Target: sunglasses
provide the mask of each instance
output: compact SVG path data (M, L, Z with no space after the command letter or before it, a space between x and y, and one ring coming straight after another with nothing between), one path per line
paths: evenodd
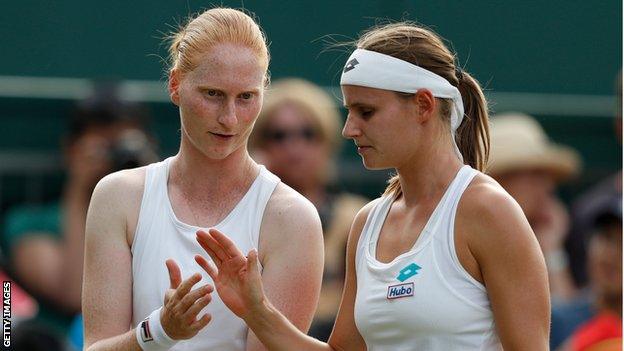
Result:
M283 143L287 141L294 140L303 140L307 142L317 141L319 138L318 132L314 128L310 127L302 127L304 128L290 130L284 129L278 129L276 128L267 130L264 134L265 140L269 142L278 143Z

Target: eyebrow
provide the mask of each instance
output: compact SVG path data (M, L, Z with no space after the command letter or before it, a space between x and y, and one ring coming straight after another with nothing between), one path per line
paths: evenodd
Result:
M374 107L370 104L368 104L360 102L354 102L356 103L349 104L343 103L343 106L348 109L349 108L358 107L363 108L361 107L370 108Z
M221 92L227 93L228 92L224 89L219 87L210 86L206 85L207 86L198 86L198 89L203 90L215 90ZM244 93L258 93L260 92L260 88L256 87L249 87L244 89L240 92L237 94Z

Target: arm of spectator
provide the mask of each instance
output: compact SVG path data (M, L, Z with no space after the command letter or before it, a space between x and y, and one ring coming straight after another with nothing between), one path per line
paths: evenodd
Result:
M64 310L75 313L80 311L83 267L85 226L87 210L92 190L96 183L109 169L105 154L106 142L103 138L91 135L85 135L73 143L67 152L68 166L68 180L65 186L61 209L56 218L59 224L57 229L60 233L60 240L54 240L54 234L47 232L25 232L18 235L24 238L16 244L11 255L12 262L19 279L30 289L38 295L49 300ZM41 257L41 260L32 260L32 257ZM32 221L39 221L34 217Z
M16 220L20 221L27 220L26 228L17 228L21 232L12 234L13 244L9 246L11 264L17 279L25 288L36 296L47 300L61 309L71 313L76 313L80 311L80 297L82 278L82 273L84 242L84 225L89 198L88 194L79 200L77 194L73 194L71 200L67 199L64 211L58 211L49 208L45 209L25 211L14 215L26 217ZM59 227L65 229L60 240L55 237L59 236L52 231L58 225L44 222L58 222ZM59 218L63 212L64 221ZM37 260L32 259L37 256Z
M533 229L545 257L547 267L550 286L550 292L553 300L567 301L573 298L577 292L569 268L567 254L564 249L564 241L569 232L570 222L569 215L564 204L556 198L552 198L543 205L544 209L544 218L533 225Z
M80 300L72 299L71 294L66 294L62 287L62 281L58 278L62 276L62 263L63 257L61 244L53 238L54 234L43 232L26 232L24 238L12 248L11 261L17 279L29 291L31 291L34 296L46 299L61 309L70 313L77 313L80 309Z
M459 212L467 225L461 229L466 233L468 247L478 263L490 300L499 337L505 350L548 350L549 344L550 306L547 274L544 259L534 234L519 205L499 185L483 183L473 185L465 192L460 204Z

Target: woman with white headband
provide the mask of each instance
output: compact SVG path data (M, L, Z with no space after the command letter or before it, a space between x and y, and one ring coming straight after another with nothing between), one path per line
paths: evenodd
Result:
M486 165L489 145L487 105L479 84L455 65L455 58L435 33L409 23L397 23L373 29L362 36L344 68L341 80L345 106L350 110L342 134L356 143L364 164L369 169L395 168L397 172L382 197L366 205L354 220L347 249L347 272L342 301L332 334L327 344L306 336L289 323L263 294L256 254L253 250L246 256L219 231L199 232L196 236L215 264L199 256L195 259L210 275L223 302L246 323L270 350L489 350L548 350L549 302L546 268L538 244L519 206L494 180L480 172ZM297 277L293 277L292 288L297 289Z

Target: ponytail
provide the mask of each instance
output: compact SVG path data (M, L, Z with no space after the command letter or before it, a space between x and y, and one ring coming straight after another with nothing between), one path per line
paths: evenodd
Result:
M465 163L480 171L484 171L487 165L490 147L488 107L487 102L478 81L467 73L462 71L458 76L458 83L457 87L462 96L465 114L462 122L455 134L455 140L462 155Z

